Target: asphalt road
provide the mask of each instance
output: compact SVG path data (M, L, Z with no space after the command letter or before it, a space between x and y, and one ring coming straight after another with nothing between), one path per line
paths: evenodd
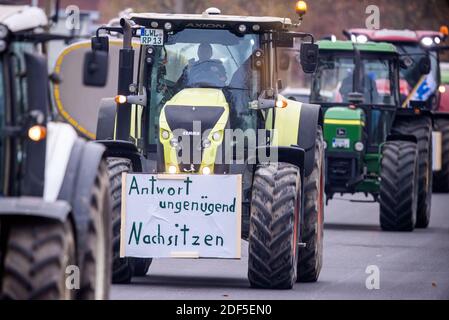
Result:
M378 221L378 205L373 203L356 203L340 200L332 200L325 210L325 230L324 263L318 283L297 283L292 290L261 290L251 289L247 280L247 242L243 243L243 257L240 261L218 260L154 260L147 277L134 278L130 285L113 285L111 299L449 299L449 195L433 195L431 223L428 229L417 229L411 233L403 233L381 232ZM377 266L379 271L379 289L368 290L365 283L367 278L366 268L371 265Z

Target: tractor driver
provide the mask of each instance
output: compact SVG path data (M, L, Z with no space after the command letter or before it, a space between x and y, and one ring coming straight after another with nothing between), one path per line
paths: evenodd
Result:
M208 43L201 43L198 48L197 55L199 60L195 61L189 61L188 65L184 69L182 74L177 83L177 88L190 87L216 87L221 88L225 86L227 78L225 69L222 62L217 59L212 59L213 53L212 46Z

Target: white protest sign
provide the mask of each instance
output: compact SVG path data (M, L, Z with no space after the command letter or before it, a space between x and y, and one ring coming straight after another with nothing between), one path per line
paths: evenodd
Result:
M124 257L144 257L161 258L165 257L186 258L241 258L241 175L166 175L134 173L130 174L123 173L122 204L121 246L120 255Z

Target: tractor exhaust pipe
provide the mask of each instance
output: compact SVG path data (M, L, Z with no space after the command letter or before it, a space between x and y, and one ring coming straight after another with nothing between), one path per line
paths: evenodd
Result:
M122 18L120 24L123 30L123 47L120 51L119 56L118 85L118 94L126 96L130 95L129 86L133 83L134 61L134 50L132 46L132 29L130 21L128 19ZM127 103L117 107L116 139L119 140L128 141L130 138L131 114L131 105Z

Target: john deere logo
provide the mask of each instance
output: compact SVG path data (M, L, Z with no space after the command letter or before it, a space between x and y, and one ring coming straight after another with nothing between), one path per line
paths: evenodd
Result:
M342 128L338 128L337 131L337 136L340 137L345 137L346 135L346 129Z

